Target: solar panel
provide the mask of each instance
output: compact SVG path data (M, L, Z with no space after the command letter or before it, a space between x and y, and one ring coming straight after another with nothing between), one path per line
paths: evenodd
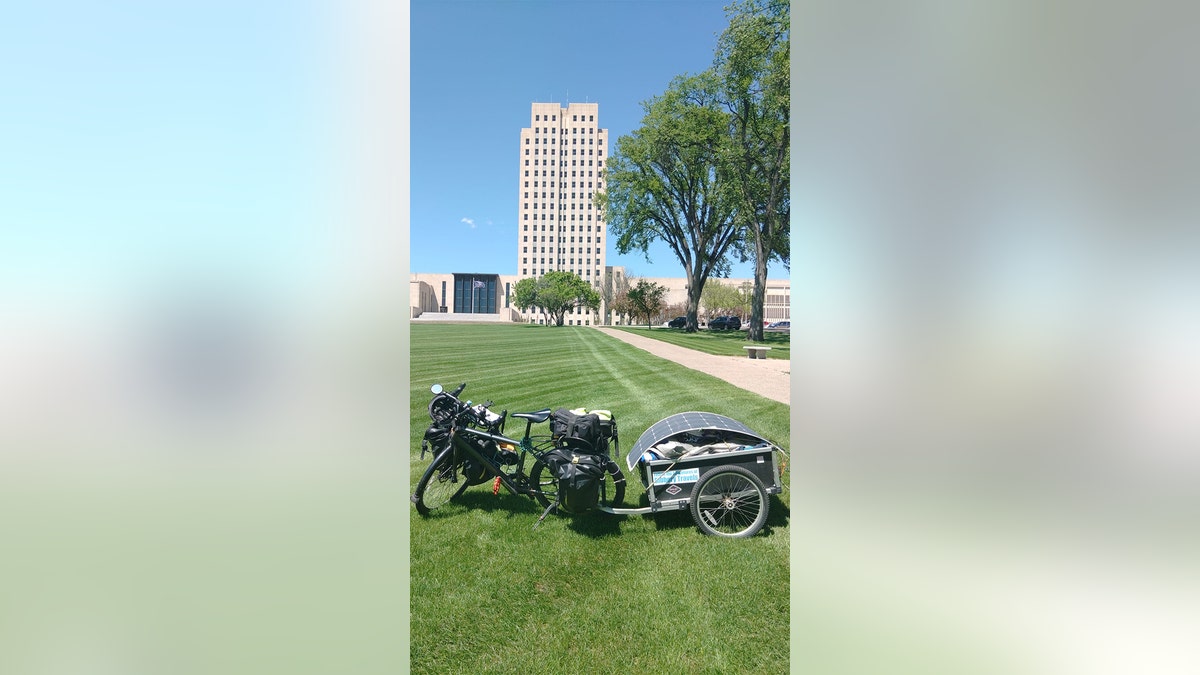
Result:
M746 435L765 442L769 442L743 424L728 417L710 412L685 412L669 416L651 426L638 439L627 456L627 467L632 472L638 461L645 452L662 441L680 433L709 430L734 432Z

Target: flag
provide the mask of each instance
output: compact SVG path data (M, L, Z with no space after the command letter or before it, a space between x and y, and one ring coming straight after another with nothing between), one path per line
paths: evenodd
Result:
M473 289L485 288L486 286L485 282L477 280L473 280Z

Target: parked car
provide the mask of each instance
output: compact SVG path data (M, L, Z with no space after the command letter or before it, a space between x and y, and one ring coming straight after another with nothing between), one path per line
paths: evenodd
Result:
M740 330L741 326L741 321L739 317L733 316L719 316L710 321L708 325L710 330Z
M790 331L790 321L778 321L769 324L766 328L767 330Z
M669 321L667 325L671 328L683 328L686 324L686 316L679 316Z

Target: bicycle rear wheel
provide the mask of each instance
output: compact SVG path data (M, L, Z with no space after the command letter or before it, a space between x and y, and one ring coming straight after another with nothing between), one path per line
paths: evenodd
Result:
M537 501L545 508L556 501L558 494L557 478L552 470L539 459L534 465L530 473L530 486ZM602 497L600 501L600 506L614 507L619 506L623 501L625 490L625 478L616 462L609 460L605 468L606 472L601 491Z
M623 502L625 491L625 478L618 464L610 459L606 467L606 473L603 485L601 487L601 496L600 505L608 507L619 507Z
M454 447L448 447L439 454L425 471L417 486L414 496L417 510L423 516L428 516L434 510L462 494L470 484L462 472L462 463L454 461Z
M529 484L535 498L544 509L556 501L558 489L557 479L553 471L539 458L534 464L530 472Z

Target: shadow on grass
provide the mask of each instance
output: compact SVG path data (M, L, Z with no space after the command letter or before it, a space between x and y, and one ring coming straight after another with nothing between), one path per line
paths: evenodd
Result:
M688 528L699 530L692 516L690 509L662 511L649 517L653 518L656 530L667 531ZM775 536L774 528L787 526L790 518L790 508L780 500L777 495L770 495L767 519L762 530L754 536Z
M626 516L611 514L597 511L571 516L564 516L571 519L568 528L575 532L593 538L602 538L619 535L621 522L625 520Z
M766 536L770 536L774 535L773 528L778 527L786 527L790 519L790 507L782 502L778 495L772 495L769 497L770 503L768 516L763 528L763 532Z
M512 494L502 487L499 494L493 494L489 482L479 486L473 486L452 502L469 509L490 512L502 511L517 514L539 516L543 509L531 498Z

